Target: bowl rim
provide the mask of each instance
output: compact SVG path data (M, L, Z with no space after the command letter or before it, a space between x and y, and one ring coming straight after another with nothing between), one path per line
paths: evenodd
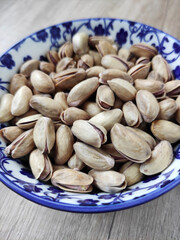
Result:
M143 204L152 200L166 193L177 186L180 182L180 177L171 181L169 184L162 188L157 189L147 195L126 202L115 204L90 206L82 206L59 202L53 202L42 198L21 188L17 185L13 184L10 180L0 173L0 181L6 186L21 196L29 200L42 206L45 206L56 210L60 210L69 212L84 213L102 213L122 210L134 207ZM58 26L65 23L74 22L79 22L91 20L96 20L94 21L103 20L103 21L110 20L115 20L127 22L137 23L142 25L147 26L159 32L169 36L176 41L180 43L180 40L165 32L149 25L139 22L126 19L103 17L98 18L84 18L66 21L51 25L47 27L38 30L21 39L15 44L7 49L4 53L0 55L0 59L18 44L25 40L29 38L41 30L48 29L54 26Z

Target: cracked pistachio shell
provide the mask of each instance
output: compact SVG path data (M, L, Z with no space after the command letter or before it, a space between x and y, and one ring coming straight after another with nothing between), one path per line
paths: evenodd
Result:
M2 128L0 131L0 137L2 137L5 141L12 142L20 135L23 133L23 130L16 126L7 126L9 127Z
M163 82L158 81L150 79L136 79L135 82L135 88L138 90L146 90L150 92L158 99L160 99L164 97L165 95L165 86Z
M175 116L176 121L180 124L180 94L176 100L177 108L178 106Z
M46 57L47 55L47 58L49 62L54 64L56 66L59 60L58 53L56 51L52 50L50 51L48 51Z
M101 65L101 56L98 52L93 50L89 50L88 54L89 52L89 56L90 54L92 56L94 61L94 65Z
M138 109L135 104L131 101L126 102L123 106L122 110L123 112L124 118L128 126L132 126L137 127L142 123L142 118L140 113Z
M52 176L51 181L53 185L58 187L66 191L84 193L90 192L92 191L92 187L91 185L93 181L93 178L89 175L82 172L71 169L61 169L56 171L55 171Z
M32 97L30 101L30 106L35 109L40 113L45 116L53 119L54 120L59 120L60 113L61 113L63 109L62 108L56 101L48 97L43 97L36 95Z
M113 193L119 192L126 188L126 185L125 176L122 174L112 170L106 171L98 171L93 169L89 171L88 175L92 176L94 180L94 185L100 189L101 190L106 192Z
M96 46L97 50L100 54L102 56L104 56L110 54L116 55L117 54L117 50L113 47L112 43L111 43L108 41L104 40L100 40Z
M120 173L124 174L127 184L127 186L130 186L136 183L137 183L142 180L144 176L143 173L140 172L140 167L141 165L137 163L134 163L130 161L129 161L125 163L121 166L121 167L119 171Z
M50 152L54 145L55 141L55 132L54 125L51 119L46 117L40 117L37 121L34 127L34 129L33 136L36 147L43 153L50 153Z
M172 79L173 79L173 75L171 70L168 64L164 58L160 55L155 55L157 56L153 57L152 62L152 70L156 71L163 79L165 83L166 82Z
M71 107L75 107L80 105L95 92L99 85L98 79L97 77L93 77L85 80L79 83L71 89L71 90L68 95L67 100L69 106Z
M29 162L31 170L35 178L40 180L43 181L47 181L51 179L53 170L52 167L52 165L49 158L47 154L43 154L39 149L35 149L35 150L31 152L29 159Z
M137 59L136 64L136 65L139 64L148 64L150 61L151 60L147 57L141 57Z
M103 71L99 74L100 80L99 78L99 82L103 84L107 84L107 81L110 80L115 79L113 78L118 78L126 80L131 83L133 83L133 78L127 73L119 69L107 69Z
M157 71L153 70L151 71L150 71L147 77L147 79L150 79L162 82L164 82L164 79L162 77Z
M150 44L142 43L137 43L133 45L130 48L130 52L137 57L146 57L151 58L155 56L156 54L157 56L157 49L155 47L148 45Z
M160 110L158 115L157 119L168 120L170 120L174 115L178 108L178 107L175 100L170 98L168 98L160 102L159 103Z
M81 55L87 53L89 51L88 40L88 34L84 32L79 32L75 34L72 39L73 49L75 53Z
M165 84L166 94L168 97L178 97L179 94L180 96L180 80L172 80L174 81L170 81Z
M104 144L107 140L107 132L105 128L100 125L86 121L87 120L76 120L73 124L71 130L74 136L78 137L77 138L85 143L86 143L97 148L100 148L102 144Z
M86 70L91 67L93 67L94 63L93 57L92 56L88 54L83 54L85 55L82 55L77 64L77 67L80 68L84 68Z
M54 84L50 77L45 73L39 70L34 70L31 74L30 79L33 86L37 91L44 93L52 93L55 89Z
M59 107L60 105L62 110L66 110L68 108L67 97L65 93L63 92L57 92L54 97L54 101L59 104Z
M16 124L19 128L24 129L29 129L34 127L37 121L41 116L42 118L42 115L40 114L36 114L22 118L16 122Z
M127 127L128 129L134 132L140 137L144 139L149 145L151 149L154 149L155 145L156 147L156 142L155 140L151 135L144 131L138 128Z
M99 74L105 70L105 68L101 66L95 66L91 67L86 70L87 78L95 77L99 77Z
M75 107L71 107L67 109L61 113L60 117L63 123L67 124L68 125L72 125L74 121L79 120L88 120L90 118L88 114L88 113L81 109Z
M32 59L25 62L25 63L21 65L20 72L22 74L26 76L27 77L29 77L31 74L31 72L39 68L39 63L40 63L39 61L35 59Z
M13 101L12 99L11 109L11 113L15 116L19 116L25 113L29 110L29 102L32 96L32 91L26 86L22 86L22 87L18 89L14 96Z
M0 122L3 123L1 122L6 122L12 119L13 119L14 116L12 115L11 110L12 103L13 99L13 95L9 93L5 93L7 94L3 94L0 100Z
M152 152L152 155L150 159L145 162L146 163L141 164L140 169L141 173L145 174L146 175L153 175L161 172L167 168L171 163L173 159L173 150L171 144L167 141L163 140L165 141L162 141L156 146Z
M58 73L65 70L71 68L75 68L76 66L76 62L72 59L74 58L66 57L62 59L57 63L56 68L56 72Z
M28 81L26 77L22 74L15 74L12 78L10 82L10 84L9 89L10 93L14 95L17 90L21 87L27 85L27 81Z
M134 86L132 86L132 84L125 80L119 78L115 78L113 79L109 81L108 82L107 80L108 84L113 91L116 95L118 97L122 100L125 101L130 101L134 99L136 95L137 90L136 90Z
M92 117L96 115L101 112L102 112L102 109L98 106L96 102L87 101L82 105L82 109L87 112L90 117Z
M115 123L119 123L121 121L123 114L121 110L119 109L114 109L110 110L101 112L90 119L89 122L101 125L102 126L108 131L113 127Z
M98 87L96 95L96 102L101 109L104 110L109 110L114 106L115 98L114 94L110 87L106 85L102 85Z
M31 129L24 132L15 139L10 145L5 148L5 153L13 158L20 158L25 156L31 152L35 146L34 144L33 137L33 129Z
M170 142L170 143L174 143L180 140L180 127L179 125L169 121L165 120L155 120L151 125L151 131L156 138L160 140L166 140Z
M116 150L125 156L125 157L134 162L140 163L144 162L151 157L151 150L149 146L145 140L140 137L135 133L130 130L126 127L121 124L116 123L111 130L110 136L111 134L111 140Z
M95 47L99 42L100 41L107 41L111 43L112 45L114 43L113 39L109 37L105 36L90 36L89 39L89 44L91 47Z
M59 59L65 58L66 57L70 57L70 59L73 55L73 44L69 41L68 41L64 43L59 49L58 53Z
M130 69L129 68L127 61L125 61L125 60L121 58L116 55L106 55L102 57L101 62L102 66L106 68L115 69L119 69L126 72Z
M96 170L101 170L99 171L108 170L114 167L115 162L113 158L108 154L104 151L100 149L95 148L81 142L76 142L73 147L78 158L82 161L88 166Z
M130 52L129 49L124 48L120 48L118 52L118 56L123 59L127 61L128 61L130 56Z
M61 165L65 163L69 160L73 153L73 149L74 139L71 131L69 127L65 125L61 125L58 129L56 133L55 153L55 162L57 165Z
M149 123L153 121L158 115L159 113L159 105L154 95L148 91L146 90L139 90L136 95L136 103L139 110L145 122Z
M53 63L50 63L45 61L41 61L39 67L40 70L47 74L51 74L50 73L55 71L55 67Z
M85 166L85 165L76 155L75 153L68 161L67 163L69 168L76 170L82 170Z
M138 64L134 66L131 68L130 69L128 72L128 73L134 80L139 79L145 79L147 76L149 72L151 64L149 63L147 64Z

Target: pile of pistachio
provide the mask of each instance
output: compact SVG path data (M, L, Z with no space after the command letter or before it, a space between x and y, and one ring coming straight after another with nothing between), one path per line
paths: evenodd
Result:
M180 140L180 81L174 80L172 72L166 61L153 46L142 43L132 45L129 50L124 48L119 48L111 38L103 36L88 36L85 32L74 34L72 41L65 42L57 51L50 51L46 54L48 61L40 61L33 59L26 61L20 68L19 72L12 77L8 93L2 96L0 104L0 122L10 122L10 126L1 129L1 135L9 144L5 149L5 153L13 158L21 158L27 156L34 177L42 181L51 181L53 185L68 191L86 193L92 191L92 185L103 191L113 193L118 192L142 180L145 175L153 175L161 172L169 166L173 159L173 150L171 144L176 143Z

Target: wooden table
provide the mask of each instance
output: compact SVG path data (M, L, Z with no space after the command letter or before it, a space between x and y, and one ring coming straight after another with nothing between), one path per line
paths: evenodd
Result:
M180 223L179 219L180 213L180 187L177 187L162 197L140 206L119 212L115 212L102 214L79 214L57 211L38 205L23 198L7 188L0 182L0 240L102 240L170 240L180 239ZM92 17L115 17L138 21L145 23L163 30L177 38L180 39L180 0L118 0L68 0L41 0L37 1L29 0L25 1L17 0L0 0L0 17L1 21L0 32L0 55L18 41L31 33L47 26L72 19Z

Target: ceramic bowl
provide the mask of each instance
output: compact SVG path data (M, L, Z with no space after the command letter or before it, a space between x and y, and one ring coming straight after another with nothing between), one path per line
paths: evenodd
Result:
M173 188L180 183L180 147L177 147L174 153L174 160L168 168L160 174L148 177L122 192L117 194L99 193L84 194L72 193L63 191L53 186L49 183L45 183L35 180L28 166L24 165L20 159L11 159L4 154L5 143L1 140L0 143L0 180L11 189L22 196L36 203L59 210L90 213L105 212L120 210L139 205L155 198L165 193ZM44 60L46 52L50 49L57 49L64 42L71 39L73 35L79 31L87 32L90 35L109 35L122 47L128 48L133 44L139 42L145 42L156 47L159 53L168 61L176 79L180 79L180 42L176 39L168 34L147 25L141 23L118 19L100 18L96 19L85 19L66 22L45 28L25 38L19 42L2 55L0 59L0 96L8 91L9 82L11 78L18 70L21 64L25 61L32 58L37 59ZM0 124L1 129L6 124Z

